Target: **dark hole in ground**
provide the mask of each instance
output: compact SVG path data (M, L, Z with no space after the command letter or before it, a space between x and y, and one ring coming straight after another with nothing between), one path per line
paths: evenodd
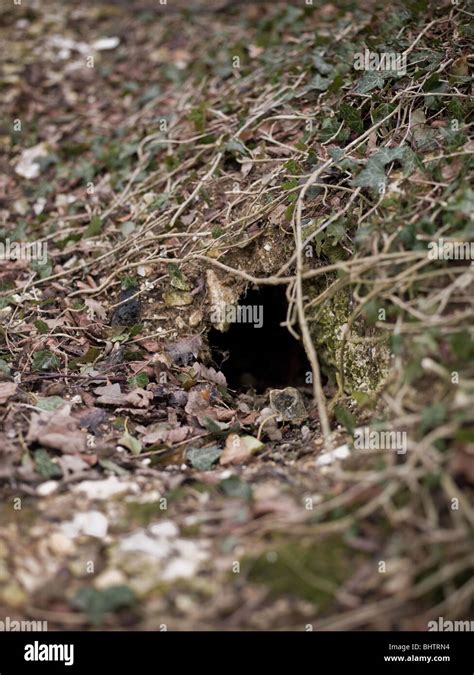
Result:
M302 387L312 387L306 380L307 373L311 371L302 343L294 338L285 327L279 325L286 320L287 302L284 289L279 287L265 287L259 290L249 290L240 300L240 307L236 311L229 329L224 333L212 328L209 334L209 342L213 359L215 363L225 375L230 388L239 391L246 391L253 387L257 393L263 393L267 388Z

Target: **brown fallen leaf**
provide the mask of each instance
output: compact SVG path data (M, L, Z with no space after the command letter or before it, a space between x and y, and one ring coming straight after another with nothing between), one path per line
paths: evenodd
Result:
M205 387L203 388L193 388L189 393L187 403L185 407L185 412L189 415L197 415L208 411L211 392L209 388Z
M121 388L119 384L115 383L116 384L110 384L96 388L94 391L98 396L97 402L99 403L111 405L125 405L127 401L126 395L121 392Z
M163 428L159 428L144 435L141 439L144 444L149 445L153 445L157 443L161 443L170 444L182 442L183 440L192 435L193 429L188 426L183 426L173 429L169 429L167 423L160 425Z
M76 415L79 421L80 426L91 433L96 433L101 425L107 422L108 418L107 412L102 409L94 407L91 407L80 410Z
M160 351L160 345L156 340L150 339L142 339L141 341L140 339L140 344L144 349L150 353L154 354Z
M227 387L227 382L225 376L221 371L217 371L212 367L208 368L201 363L195 362L192 368L197 378L207 380L218 385L222 385L223 387Z
M86 298L84 302L88 310L89 319L94 319L96 315L101 321L105 321L107 317L107 312L103 305L97 301L91 298Z
M265 515L274 514L284 517L289 521L293 520L297 521L299 518L304 517L304 512L295 502L292 498L288 496L279 495L271 498L256 499L253 509L255 517L260 517Z
M71 454L82 453L87 450L86 438L86 434L80 430L78 421L70 415L70 410L67 405L62 408L51 412L49 411L38 414L34 413L31 418L28 433L26 439L27 443L31 444L35 442L41 443L44 447L59 450L65 453Z
M461 159L457 159L443 166L441 170L441 175L443 179L448 182L454 180L461 170L463 166L463 163Z
M212 418L222 422L229 421L233 419L236 413L234 409L215 406L211 410L212 415L208 415Z
M234 464L241 464L249 460L255 453L263 448L265 445L253 437L248 435L240 436L234 432L228 435L224 449L219 461L221 465Z
M148 407L150 403L154 396L153 392L145 390L141 388L136 388L126 396L126 402L127 402L134 406L142 408Z
M453 456L450 463L450 467L454 475L464 478L469 484L474 485L474 444L470 443L463 447L457 447L455 453Z
M287 208L287 204L282 204L275 207L270 213L268 219L271 223L276 225L280 224L284 221L285 215Z
M259 411L253 410L239 420L242 425L248 426L251 425L255 425L257 420L258 419L260 414Z
M186 366L193 360L197 358L202 345L202 339L200 335L183 338L167 346L166 350L173 362L179 365Z
M0 404L3 404L7 402L7 400L15 394L17 390L17 384L9 381L0 382Z

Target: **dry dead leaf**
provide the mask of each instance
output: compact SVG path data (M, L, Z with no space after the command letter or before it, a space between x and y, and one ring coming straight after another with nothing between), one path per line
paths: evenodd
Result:
M111 405L125 405L127 401L126 395L121 392L121 388L119 384L115 383L116 384L110 384L96 388L94 391L98 396L97 402L99 403Z
M93 319L96 315L101 321L105 321L107 317L107 312L103 305L97 301L91 298L86 298L84 303L88 309L88 319Z
M197 415L208 411L211 391L207 387L199 389L194 388L189 393L188 400L185 408L185 412L190 415Z
M249 460L255 453L263 448L265 445L250 435L240 436L235 433L231 433L227 438L224 450L219 460L221 465L234 464L241 464Z
M202 364L196 362L193 366L193 370L197 378L202 379L208 380L208 381L222 386L227 388L227 382L225 376L221 371L217 371L212 367L208 368Z
M474 485L474 444L470 443L464 447L457 448L451 462L451 469L455 475L464 477L464 478L469 484Z
M141 439L144 444L151 445L158 443L172 444L181 442L191 435L194 430L188 426L182 426L172 429L167 428L168 425L163 424L161 429L157 429L144 435Z
M43 412L39 414L34 413L31 419L26 441L30 444L37 442L47 448L58 450L69 454L73 454L85 452L87 448L86 439L86 434L79 429L78 422L75 418L70 415L70 409L68 405L52 412Z
M202 338L198 335L194 336L183 338L173 343L166 347L166 350L175 364L184 366L188 365L192 360L197 358L202 345Z
M13 382L8 381L4 382L0 382L0 404L3 404L16 393L17 389L17 384Z
M150 403L153 398L153 393L149 391L145 390L141 388L136 388L126 396L126 402L127 402L134 406L143 408L148 407Z

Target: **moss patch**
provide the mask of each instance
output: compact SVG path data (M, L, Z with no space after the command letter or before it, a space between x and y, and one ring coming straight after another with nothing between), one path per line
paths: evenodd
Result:
M358 317L352 325L350 334L344 339L344 335L353 311L350 293L343 287L321 305L314 309L310 326L312 338L319 351L326 374L342 386L345 393L376 391L383 383L387 375L390 356L387 343L376 329L368 325L362 318ZM309 299L325 290L321 285L311 284Z
M341 537L329 537L317 543L294 540L287 541L279 540L256 558L246 558L243 563L243 570L249 581L267 586L273 596L292 595L314 603L321 610L331 604L338 589L350 575L354 565L349 552Z

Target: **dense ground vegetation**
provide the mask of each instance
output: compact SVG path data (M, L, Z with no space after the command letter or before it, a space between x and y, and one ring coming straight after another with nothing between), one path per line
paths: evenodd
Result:
M474 370L472 258L455 256L472 238L472 19L469 4L419 0L391 3L242 3L211 12L203 5L167 1L169 5L40 1L2 7L0 38L4 45L1 90L0 242L31 242L48 254L0 260L0 606L2 615L48 621L50 627L104 628L425 629L430 618L468 618L473 604ZM287 300L286 327L305 350L297 414L288 414L252 381L252 363L234 391L226 381L225 339L212 337L210 313L220 304L235 304L257 289L268 299L280 291ZM358 450L353 442L360 427L404 433L405 448ZM394 70L353 67L359 54L401 54L403 66ZM259 345L266 370L283 373L270 343ZM229 349L253 350L253 338L237 336Z

